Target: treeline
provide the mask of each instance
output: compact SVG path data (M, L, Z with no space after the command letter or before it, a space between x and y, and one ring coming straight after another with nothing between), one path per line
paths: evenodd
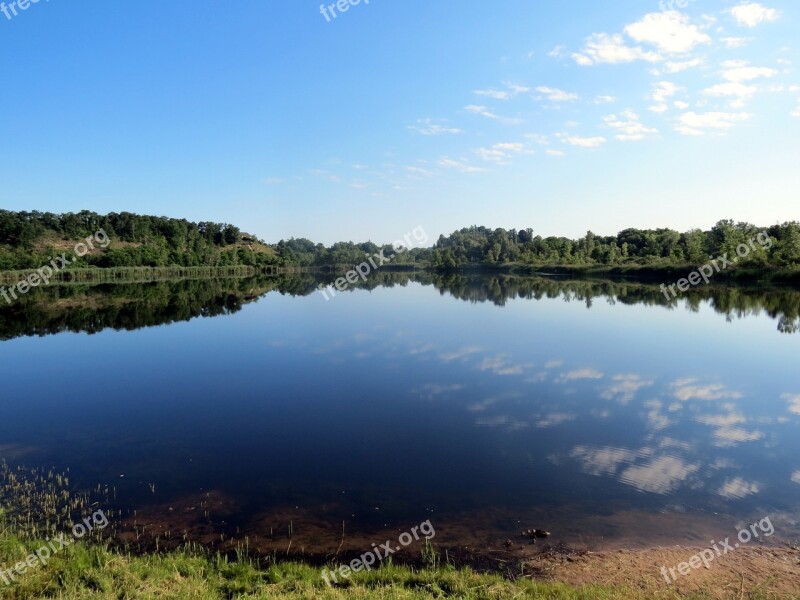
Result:
M430 249L416 248L401 252L397 252L390 244L380 245L370 242L359 243L347 242L339 242L327 247L322 244L316 244L308 239L300 238L281 241L273 247L282 264L291 265L322 267L334 267L356 265L364 262L366 256L373 256L382 252L386 258L391 258L391 266L407 266L416 265L421 266L430 258Z
M800 222L789 222L764 228L747 223L723 220L707 231L697 229L682 233L671 229L626 229L614 236L600 236L590 232L577 240L561 237L535 235L533 229L509 230L472 226L439 238L432 248L415 248L396 253L392 246L372 243L339 242L328 247L304 238L284 240L269 245L229 224L207 222L193 223L186 220L121 213L102 215L88 211L60 215L40 212L15 212L0 210L0 271L31 269L50 262L48 258L71 250L71 245L103 229L111 241L106 249L97 248L73 264L71 268L162 267L182 267L277 266L339 268L360 264L368 256L382 253L391 260L387 268L417 267L448 271L471 267L500 267L512 265L581 267L645 266L654 268L706 264L710 257L737 257L745 247L748 255L737 260L737 267L760 267L792 268L800 266Z
M102 215L88 211L76 213L56 214L45 212L15 212L0 210L0 271L31 269L50 262L48 258L65 252L71 257L72 244L95 234L102 229L112 242L106 249L97 248L74 263L72 268L101 267L155 267L174 266L187 267L210 266L258 266L274 262L275 257L269 249L250 236L243 235L238 228L230 224L206 222L195 223L180 219L137 215L125 212Z
M790 222L765 228L746 223L723 220L707 231L696 229L683 233L669 229L627 229L614 236L600 236L590 232L578 240L561 237L534 235L533 229L509 230L472 226L439 238L432 248L415 248L397 254L389 244L381 246L371 242L361 243L341 242L329 247L304 239L283 240L272 247L280 264L316 267L354 265L363 261L365 257L383 251L385 256L392 257L390 265L425 267L440 271L456 270L467 267L498 267L512 265L551 266L639 266L658 267L700 265L727 254L731 258L737 257L737 267L800 267L800 222ZM746 250L747 257L738 258Z
M763 229L747 223L722 220L708 231L696 229L683 233L669 229L627 229L614 236L598 236L591 232L577 240L560 237L544 237L534 234L532 229L510 230L473 227L462 229L447 237L441 236L435 245L429 258L432 267L445 270L474 265L499 265L513 263L533 265L643 265L656 266L706 264L710 257L728 256L737 258L737 249L743 243L749 248L747 257L737 261L739 266L771 266L788 267L800 265L800 222L789 222ZM769 236L766 244L759 243L758 236L765 231Z

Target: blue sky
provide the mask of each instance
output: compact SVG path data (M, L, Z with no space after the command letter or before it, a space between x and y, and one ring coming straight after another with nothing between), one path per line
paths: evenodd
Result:
M369 0L327 22L317 1L184 0L156 3L41 0L24 10L0 12L0 207L15 210L131 212L230 222L271 241L294 236L329 243L339 240L390 242L421 225L431 237L473 224L510 228L531 227L541 235L612 234L625 227L711 227L720 217L766 224L799 219L800 159L800 5L792 1L663 0L575 1Z

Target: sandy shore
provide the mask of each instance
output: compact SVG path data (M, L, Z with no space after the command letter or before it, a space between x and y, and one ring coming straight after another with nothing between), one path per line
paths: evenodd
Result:
M662 567L675 568L703 550L699 547L672 547L644 550L623 550L603 552L543 552L528 560L527 564L538 578L577 585L593 584L612 585L623 585L640 590L643 597L657 598L668 596L676 591L683 596L701 592L712 598L726 599L737 598L749 598L751 593L760 593L763 597L785 599L800 599L800 548L772 548L764 547L742 548L711 561L708 569L703 565L683 576L677 573L677 580L668 584L661 572Z

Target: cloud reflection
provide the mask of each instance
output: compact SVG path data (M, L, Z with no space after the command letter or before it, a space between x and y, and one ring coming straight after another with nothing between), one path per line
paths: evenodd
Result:
M577 415L568 413L552 413L545 416L536 423L536 427L542 429L550 428L567 422L574 421L577 417Z
M661 494L669 494L675 490L691 475L699 470L700 465L686 462L678 457L670 456L656 457L644 465L634 465L627 468L620 476L621 481L636 488L640 491Z
M595 369L586 368L563 373L562 373L556 381L558 383L562 383L570 381L585 380L593 380L602 379L605 374Z
M443 354L439 357L442 361L447 363L468 358L468 357L481 351L480 347L473 346L465 347L453 352Z
M780 397L785 400L789 403L789 412L790 412L796 415L800 415L800 394L784 394Z
M636 374L621 374L615 375L612 379L613 383L604 391L602 392L601 397L608 400L616 400L623 405L631 402L640 389L654 385L654 380L647 380Z
M741 499L759 492L761 488L760 484L753 482L748 482L740 477L736 477L727 480L723 485L716 493L726 499Z
M731 390L722 384L696 385L697 379L691 378L674 381L672 385L674 397L683 402L694 399L703 400L713 400L729 398L734 399L738 399L742 398L742 393Z

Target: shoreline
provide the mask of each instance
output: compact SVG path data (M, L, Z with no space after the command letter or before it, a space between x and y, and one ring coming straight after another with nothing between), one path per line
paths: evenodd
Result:
M6 585L0 581L0 595L5 598L19 599L57 595L64 600L90 597L205 598L345 598L360 597L424 599L454 597L472 600L491 598L523 598L555 600L632 600L649 597L671 600L796 599L800 584L800 548L753 546L719 558L707 567L695 569L671 582L662 578L662 567L678 566L701 548L679 547L594 552L573 550L558 546L543 546L536 554L521 560L511 551L488 554L483 550L408 547L413 559L383 562L371 570L354 573L330 586L324 577L333 569L351 562L359 556L346 554L320 561L277 555L260 560L242 546L234 553L220 554L191 543L172 551L133 551L96 541L86 541L54 554L47 563L21 573ZM34 539L24 542L5 531L0 532L0 569L5 570L38 545Z
M692 264L641 265L637 264L615 265L574 265L514 263L465 265L450 269L435 268L425 263L404 265L389 265L381 267L381 272L392 273L427 273L435 275L539 277L564 277L578 280L599 279L614 281L630 281L648 284L672 282L689 275L699 267ZM301 267L290 265L261 268L243 265L230 266L162 267L140 267L86 268L68 269L54 274L50 281L61 283L80 282L145 282L168 279L251 277L277 277L285 275L314 275L322 277L334 276L349 269L349 265ZM800 269L794 268L740 266L714 273L709 284L785 285L800 286ZM0 283L11 284L22 280L37 269L0 271Z

